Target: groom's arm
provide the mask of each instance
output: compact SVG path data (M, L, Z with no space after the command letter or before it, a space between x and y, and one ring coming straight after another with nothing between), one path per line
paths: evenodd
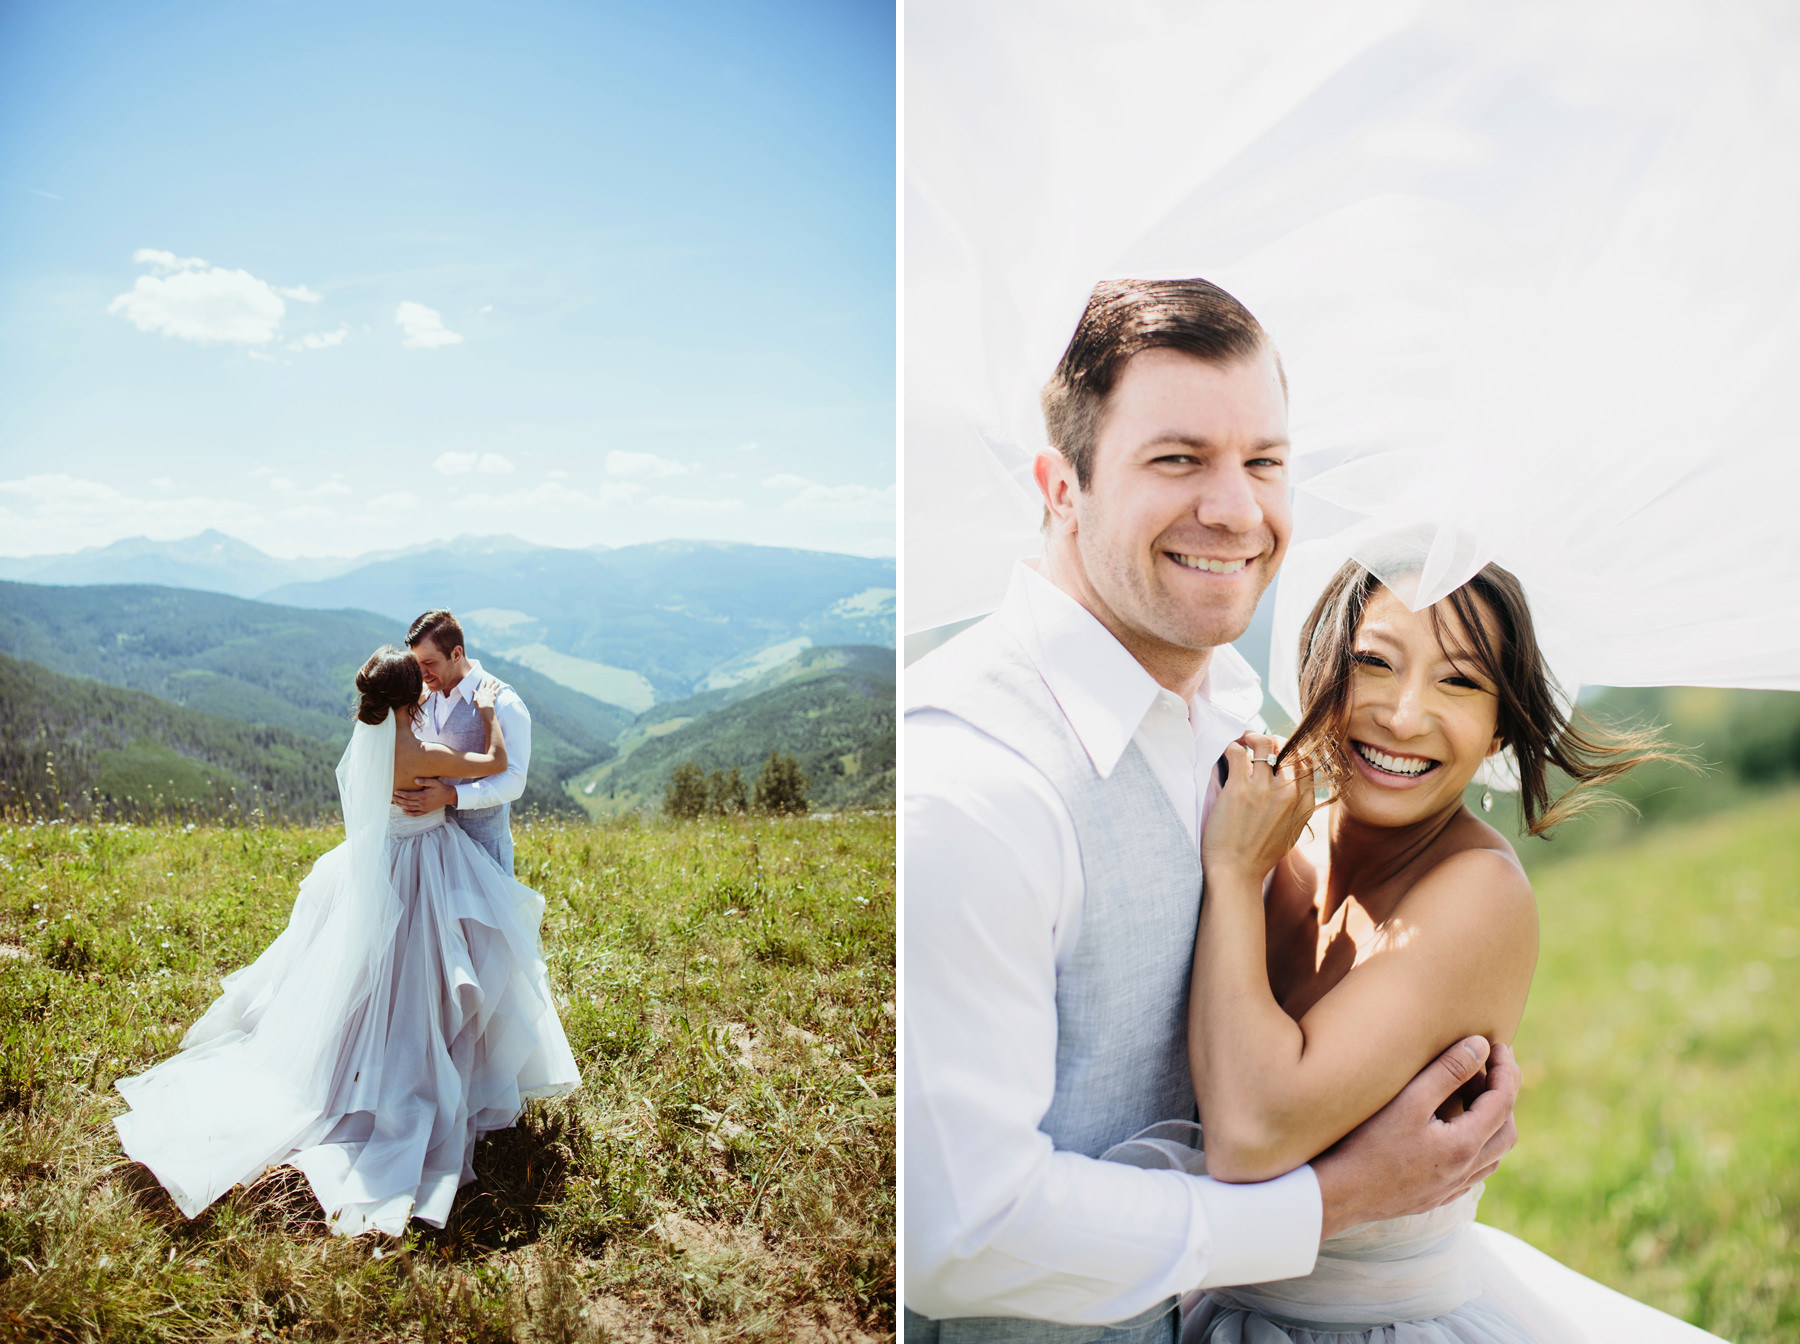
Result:
M1039 1127L1055 1092L1057 954L1072 947L1080 911L1079 854L1062 804L1043 777L1005 748L945 715L912 715L907 720L906 878L904 986L906 1304L926 1316L1013 1315L1084 1324L1125 1319L1190 1288L1298 1276L1312 1269L1322 1228L1318 1185L1309 1168L1261 1185L1229 1185L1170 1171L1148 1171L1057 1150Z
M508 688L496 699L495 710L506 742L508 763L503 773L454 786L456 808L460 811L476 811L516 801L524 791L529 765L531 742L531 725L529 713L517 693Z

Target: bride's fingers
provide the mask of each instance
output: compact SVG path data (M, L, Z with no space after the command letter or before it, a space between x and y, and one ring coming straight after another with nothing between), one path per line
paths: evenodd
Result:
M1248 773L1250 752L1240 740L1230 744L1225 748L1224 757L1227 773L1226 783L1236 780L1243 780Z

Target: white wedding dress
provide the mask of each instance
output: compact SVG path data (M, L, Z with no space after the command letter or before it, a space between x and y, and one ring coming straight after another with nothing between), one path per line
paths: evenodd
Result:
M1716 1337L1588 1279L1510 1235L1474 1222L1482 1188L1478 1186L1460 1198L1430 1212L1357 1226L1323 1242L1313 1272L1304 1277L1193 1293L1183 1303L1182 1344L1720 1344ZM1166 1121L1107 1151L1104 1158L1136 1166L1206 1173L1198 1124Z
M282 1163L304 1171L335 1233L403 1233L410 1217L443 1227L458 1187L473 1178L472 1151L481 1134L513 1125L525 1100L572 1091L580 1077L550 995L538 938L544 900L505 872L440 811L414 818L391 806L395 725L392 715L380 726L358 723L338 769L347 840L320 858L301 885L288 926L255 962L225 978L222 994L185 1036L178 1054L142 1074L116 1082L131 1110L114 1121L126 1153L151 1169L185 1215L192 1218L229 1190Z

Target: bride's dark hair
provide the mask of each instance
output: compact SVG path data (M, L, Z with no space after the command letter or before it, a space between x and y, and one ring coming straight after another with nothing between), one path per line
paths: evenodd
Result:
M417 716L423 683L420 666L406 649L388 645L377 650L365 663L357 675L355 685L362 698L354 716L363 723L378 725L384 722L390 710L405 710Z
M1654 728L1598 725L1567 703L1541 652L1522 585L1511 572L1491 563L1429 609L1435 634L1445 648L1446 606L1461 626L1469 659L1498 698L1497 733L1516 759L1525 831L1536 837L1609 797L1590 792L1652 759L1691 763ZM1350 767L1345 745L1350 725L1354 645L1371 595L1382 582L1362 564L1351 560L1334 575L1306 621L1299 640L1299 675L1302 718L1281 754L1298 753L1335 784L1348 776ZM1550 767L1558 769L1574 783L1558 797L1551 798Z

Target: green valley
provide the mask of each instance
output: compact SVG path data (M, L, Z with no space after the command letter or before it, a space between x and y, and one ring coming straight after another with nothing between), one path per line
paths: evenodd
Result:
M618 738L619 757L570 780L568 792L598 819L658 805L674 766L689 762L705 770L737 768L751 780L772 748L794 754L810 781L809 798L815 808L892 807L895 793L895 658L893 649L867 646L840 646L805 650L791 662L745 683L653 707Z

